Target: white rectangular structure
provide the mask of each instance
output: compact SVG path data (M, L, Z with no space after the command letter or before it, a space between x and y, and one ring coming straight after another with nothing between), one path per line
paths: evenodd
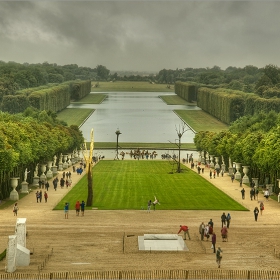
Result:
M6 272L12 273L13 272L16 270L16 260L17 242L17 236L15 235L10 235L8 241L8 245L6 255Z
M26 247L26 218L17 218L15 233L17 236L17 244L22 245L20 246Z
M144 236L138 236L138 246L139 250L158 251L190 251L187 247L185 242L182 237L175 234L144 234Z
M16 265L19 266L29 266L30 262L30 250L24 247L19 244L17 244L16 257Z

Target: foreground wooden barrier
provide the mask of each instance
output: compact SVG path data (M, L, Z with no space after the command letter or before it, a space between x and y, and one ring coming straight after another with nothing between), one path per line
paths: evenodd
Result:
M102 271L80 272L63 272L41 273L32 274L14 273L4 273L0 274L0 279L24 279L28 280L35 279L103 279L116 279L133 280L150 279L154 280L165 279L280 279L280 271L252 270L231 270L217 269L215 270L174 270L134 271Z

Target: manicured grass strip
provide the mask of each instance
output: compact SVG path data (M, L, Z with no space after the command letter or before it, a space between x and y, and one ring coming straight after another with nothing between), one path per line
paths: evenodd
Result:
M229 126L223 123L209 114L201 110L174 110L175 113L179 116L197 132L202 131L206 131L219 132L222 130L227 130Z
M101 104L107 97L107 95L105 94L90 93L90 94L86 96L80 100L76 102L72 102L70 103L77 104Z
M64 121L69 125L67 126L74 125L80 126L94 111L93 109L87 109L71 108L67 108L61 111L62 112L57 113L57 118Z
M111 161L105 160L99 162L93 169L94 207L104 210L116 210L131 209L136 210L145 209L149 199L153 200L155 195L161 203L157 207L158 210L232 210L237 211L239 210L248 210L225 194L202 177L184 166L184 172L180 173L172 173L173 167L171 162L163 160L120 161ZM77 200L87 200L87 186L86 175L66 196L54 209L63 209L65 202L70 202L70 209L74 209L74 206Z
M148 82L141 82L122 81L118 81L114 82L99 82L99 87L92 87L92 92L101 92L116 91L120 91L129 92L127 91L134 92L174 92L174 87L169 88L168 89L166 84L152 84ZM95 82L91 84L94 86Z
M196 106L196 103L190 103L185 100L179 96L175 94L173 95L168 95L160 96L161 99L168 105L185 105Z
M123 149L135 149L139 148L140 150L145 149L173 149L178 150L178 148L175 144L171 143L128 143L130 142L125 143L119 142L120 150ZM93 146L97 149L115 149L116 147L116 142L95 142ZM190 150L196 150L195 144L193 143L182 143L181 145L181 149ZM90 144L88 141L87 145L89 148Z

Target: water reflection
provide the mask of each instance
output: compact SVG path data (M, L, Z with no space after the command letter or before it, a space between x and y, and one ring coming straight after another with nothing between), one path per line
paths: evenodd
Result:
M164 95L169 95L172 93L151 92L147 93L139 92L109 92L107 97L102 104L72 104L67 108L92 108L96 110L86 121L81 127L83 134L87 141L90 141L90 132L93 127L94 131L94 142L116 142L116 138L115 131L120 128L121 134L119 138L119 142L132 143L138 142L143 143L160 143L177 142L177 136L176 127L182 124L182 120L172 111L176 109L191 110L200 110L197 106L177 105L167 105L158 97ZM189 130L182 137L182 143L193 143L194 132Z

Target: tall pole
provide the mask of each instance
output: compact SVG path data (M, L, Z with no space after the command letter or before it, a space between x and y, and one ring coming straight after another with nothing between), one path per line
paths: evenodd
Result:
M179 147L179 155L178 160L177 173L180 173L181 172L180 163L180 159L181 145L181 141L182 133L179 132L178 134L179 140L178 149Z
M121 133L119 129L117 129L115 133L116 133L117 137L116 153L116 155L115 159L119 160L118 153L118 149L119 145L118 144L118 140L119 136Z

